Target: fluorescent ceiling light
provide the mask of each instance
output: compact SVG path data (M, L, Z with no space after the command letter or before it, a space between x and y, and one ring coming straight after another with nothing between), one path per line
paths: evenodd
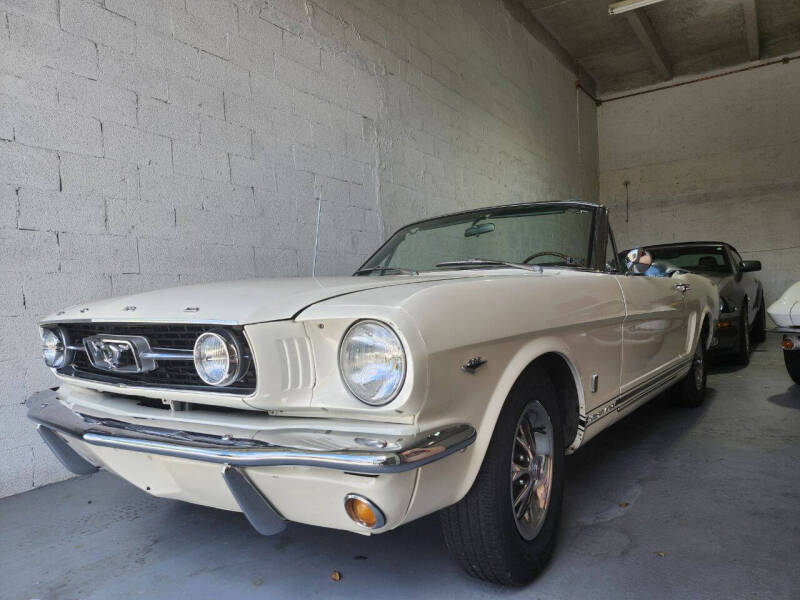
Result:
M664 0L620 0L622 1L615 2L609 5L608 10L610 15L615 15L634 10L663 1Z

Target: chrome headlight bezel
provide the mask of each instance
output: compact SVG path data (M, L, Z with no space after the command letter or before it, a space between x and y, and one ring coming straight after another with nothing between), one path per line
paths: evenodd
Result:
M214 329L200 334L195 341L193 352L193 362L197 373L201 380L208 385L216 387L227 387L242 378L249 368L249 357L244 353L240 341L230 332L223 329ZM217 380L210 378L207 369L202 366L201 347L206 340L212 340L221 344L225 354L225 362L224 377Z
M401 338L391 326L384 322L373 319L361 319L351 324L347 329L341 339L338 352L338 363L340 376L347 390L359 401L370 406L376 407L385 406L397 398L404 386L408 370L408 359L406 350ZM367 326L376 327L383 331L396 346L397 350L396 358L399 364L399 372L389 393L385 393L378 396L370 396L361 392L356 384L352 379L352 365L347 364L347 345L359 330Z
M42 357L47 367L54 369L59 369L71 363L72 359L73 351L69 349L68 342L64 331L59 327L55 327L44 326L40 328L40 335L42 342ZM55 348L56 356L51 362L44 353L48 350L45 337L49 334L55 337L56 344Z

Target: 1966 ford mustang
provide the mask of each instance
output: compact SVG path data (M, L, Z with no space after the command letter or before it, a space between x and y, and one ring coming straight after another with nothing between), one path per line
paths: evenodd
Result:
M439 510L446 541L455 558L472 575L508 585L528 582L543 568L554 546L564 478L564 456L668 387L679 404L694 406L704 400L706 355L720 302L712 285L704 278L675 269L670 277L643 276L651 258L645 251L631 252L627 265L620 265L604 206L581 202L550 202L485 208L418 222L398 230L352 277L246 281L190 286L79 305L53 314L41 322L44 360L61 381L61 387L29 398L29 415L54 453L76 474L106 468L152 494L242 512L261 534L277 533L290 521L366 533L380 533Z

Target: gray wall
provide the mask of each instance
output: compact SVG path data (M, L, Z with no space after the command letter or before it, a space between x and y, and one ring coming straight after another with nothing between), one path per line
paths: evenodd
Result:
M764 270L757 275L764 283L767 302L772 302L793 282L800 280L800 85L800 61L793 61L603 104L597 111L600 146L600 199L612 207L612 222L620 248L654 243L691 240L722 240L733 244L745 259L762 260ZM625 180L630 181L630 221L625 223Z
M572 77L506 13L500 0L267 2L211 0L0 0L0 497L67 477L25 419L24 398L54 381L39 359L36 320L59 307L95 298L205 280L310 274L317 198L322 200L319 274L348 274L392 230L412 219L465 207L529 200L597 197L597 141L594 105L576 94Z

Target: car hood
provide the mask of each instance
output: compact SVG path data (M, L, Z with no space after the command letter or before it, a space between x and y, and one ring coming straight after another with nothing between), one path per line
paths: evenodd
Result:
M383 276L262 279L209 283L163 289L76 305L47 316L41 323L80 320L103 322L180 322L232 324L241 324L290 319L309 306L330 298L381 287L411 285L427 282L483 276L486 273L459 271L433 274Z
M736 286L736 282L732 274L699 273L694 273L697 275L708 279L717 289L719 294L723 296L732 294L736 295L734 289Z

